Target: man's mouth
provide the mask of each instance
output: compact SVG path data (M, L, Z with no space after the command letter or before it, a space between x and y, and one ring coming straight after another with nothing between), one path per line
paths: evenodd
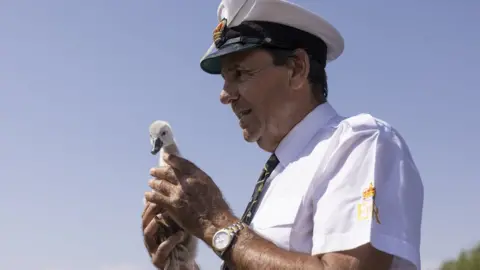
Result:
M251 113L252 110L250 109L246 110L244 110L238 113L237 115L239 119L240 119L245 116Z

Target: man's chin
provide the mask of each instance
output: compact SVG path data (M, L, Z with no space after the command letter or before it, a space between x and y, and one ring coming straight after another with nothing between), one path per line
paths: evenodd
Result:
M250 143L257 142L259 140L260 136L259 132L251 132L246 129L242 129L243 133L244 140Z

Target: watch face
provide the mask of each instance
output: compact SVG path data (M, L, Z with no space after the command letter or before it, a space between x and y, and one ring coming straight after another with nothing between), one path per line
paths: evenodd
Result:
M231 241L231 234L225 231L218 231L214 236L213 241L213 245L215 249L219 250L223 250L228 247Z

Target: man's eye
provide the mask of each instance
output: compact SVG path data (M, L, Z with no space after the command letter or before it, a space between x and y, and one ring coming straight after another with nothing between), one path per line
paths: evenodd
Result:
M241 77L243 73L242 71L238 70L236 70L235 73L235 78L241 78Z
M235 73L235 78L239 80L243 80L247 79L248 75L249 75L247 71L241 70L236 70Z

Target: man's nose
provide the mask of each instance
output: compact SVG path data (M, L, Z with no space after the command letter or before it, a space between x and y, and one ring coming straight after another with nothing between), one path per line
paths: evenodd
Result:
M229 104L238 99L238 91L234 91L233 89L229 89L228 87L224 87L220 94L220 102L223 104Z

